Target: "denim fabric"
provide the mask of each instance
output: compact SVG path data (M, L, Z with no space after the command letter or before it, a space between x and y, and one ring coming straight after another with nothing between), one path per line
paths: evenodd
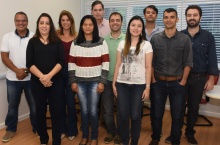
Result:
M52 127L52 145L60 145L61 143L61 139L62 111L61 106L62 108L62 104L63 90L62 92L63 86L63 80L61 79L54 79L51 87L45 87L39 82L41 81L34 81L36 80L31 81L32 85L31 87L35 102L36 106L37 114L37 130L38 134L40 137L41 144L47 144L49 139L49 137L47 131L46 120L47 104L49 104L49 108L51 117Z
M8 108L8 112L5 121L5 125L7 126L6 130L16 132L17 128L18 116L18 110L22 93L24 89L24 92L25 96L30 109L30 117L31 123L33 127L33 131L35 131L37 127L36 120L36 108L35 104L34 99L31 92L31 81L11 81L7 79L6 81L7 87L7 92Z
M207 80L207 77L193 77L195 78L189 77L188 79L186 89L187 87L187 97L188 95L187 102L188 109L187 118L187 125L185 135L188 137L194 137L195 132L194 127L197 120L198 116L199 105L202 97L205 84Z
M145 84L141 85L139 85L131 84L133 85L121 83L116 83L117 92L118 96L118 104L117 108L119 112L119 118L121 127L120 128L121 136L123 145L128 145L129 143L129 133L131 130L131 145L137 145L140 134L141 124L141 120L142 100L142 95L144 90L146 86ZM131 129L129 130L130 123L129 122L130 118L131 120Z
M116 132L116 127L114 119L114 95L112 87L112 81L107 81L107 84L105 85L104 92L102 94L102 99L101 97L103 107L104 117L105 123L107 130L108 133L115 134Z
M78 96L81 108L82 129L82 138L88 138L89 136L89 120L91 124L91 140L97 140L98 136L98 107L100 96L100 95L97 91L98 82L81 82L76 84L78 84Z
M165 104L168 96L169 96L170 106L171 115L172 119L171 132L171 140L172 144L180 144L180 138L182 133L181 130L183 125L184 111L185 104L186 100L185 92L186 92L185 86L181 86L178 81L169 81L171 82L162 81L158 80L158 81L152 84L151 87L153 95L153 99L152 104L154 108L151 112L154 114L153 121L152 119L153 130L152 139L155 140L160 140L160 138L162 127L162 121L164 113L165 108Z
M62 106L63 104L62 116L63 114L62 121L62 133L67 133L68 136L76 136L78 133L77 124L77 120L75 104L75 97L76 93L71 90L71 87L68 82L69 81L68 72L68 65L66 64L62 69L64 88L63 102ZM66 118L66 107L67 105L67 110L68 114Z

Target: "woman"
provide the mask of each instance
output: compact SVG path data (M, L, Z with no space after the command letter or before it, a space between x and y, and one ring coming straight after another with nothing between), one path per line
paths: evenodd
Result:
M79 145L86 145L88 141L89 133L89 119L91 122L91 145L98 145L97 139L98 135L98 104L100 97L100 93L102 93L104 89L104 86L107 82L107 76L109 68L109 59L108 48L106 43L103 38L99 37L98 29L96 21L93 16L89 15L85 15L82 19L80 23L79 33L75 43L71 47L69 59L69 79L71 86L72 90L76 92L78 96L81 107L82 129L82 139Z
M33 38L31 38L29 42L27 47L26 58L26 64L29 69L31 73L31 83L32 91L35 101L36 105L37 117L37 130L39 137L40 135L40 140L41 144L45 145L48 143L49 137L47 131L46 123L47 101L49 104L52 123L53 128L52 129L52 145L61 145L61 117L62 119L61 112L61 104L63 89L62 72L60 71L64 63L64 49L61 41L57 35L55 29L53 22L50 16L46 13L42 13L39 17L37 21L37 25L36 32Z
M77 36L77 32L76 32L74 19L72 15L69 11L64 10L60 13L59 20L59 29L57 32L59 37L62 41L64 48L64 55L65 61L64 65L62 69L64 85L64 95L65 97L63 99L63 109L62 116L63 114L62 128L61 132L62 131L61 137L62 139L65 135L66 132L69 139L69 140L73 140L76 136L78 133L77 125L77 121L75 105L75 91L74 93L71 89L71 87L68 82L69 77L68 76L68 59L71 45L73 41L74 40L75 40ZM67 126L66 123L66 104L67 106L68 115L67 118Z
M129 22L127 29L126 36L125 40L120 42L117 50L116 63L113 82L112 87L113 85L113 90L115 95L118 99L118 106L117 106L119 113L120 117L122 144L125 145L129 145L129 121L131 118L131 145L137 145L140 134L141 123L141 119L142 101L149 97L151 76L152 51L151 44L146 40L145 36L146 36L145 32L144 23L140 16L133 16Z

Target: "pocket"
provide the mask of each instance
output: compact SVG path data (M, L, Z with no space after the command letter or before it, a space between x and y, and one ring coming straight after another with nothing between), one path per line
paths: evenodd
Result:
M174 49L172 57L174 58L174 60L178 61L176 62L182 61L184 53L183 54L184 48L184 46L179 45L175 45L177 46L174 46L173 51Z

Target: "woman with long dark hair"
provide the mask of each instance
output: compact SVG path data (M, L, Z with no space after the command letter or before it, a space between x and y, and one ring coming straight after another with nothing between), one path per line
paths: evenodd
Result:
M129 22L127 29L125 41L120 42L117 50L116 63L113 82L112 87L113 85L113 90L115 95L118 99L118 104L117 108L119 112L120 120L120 129L122 140L122 145L129 145L129 127L130 125L129 120L131 120L131 145L137 145L140 134L141 124L141 120L142 100L148 99L150 90L151 73L152 53L152 48L150 43L146 40L146 36L145 32L144 23L140 16L133 16Z
M63 83L61 69L64 63L64 49L61 41L57 35L52 19L48 13L42 13L39 17L37 21L36 33L33 38L31 38L29 42L27 47L26 58L26 64L29 69L31 73L31 86L34 99L36 104L37 120L37 132L40 138L41 145L47 145L49 138L47 131L46 122L47 102L49 105L52 123L52 145L61 145L61 137L60 139L61 133L61 104L63 89Z
M89 133L89 120L91 124L91 145L97 145L98 143L97 139L98 135L98 105L100 98L100 93L102 93L104 89L104 84L108 83L107 82L107 78L109 67L109 60L108 47L104 39L99 36L98 29L96 21L93 16L89 15L85 15L82 19L80 23L79 33L77 39L71 47L69 59L69 79L71 86L72 90L76 92L78 96L81 107L82 129L82 139L79 145L86 145L88 141Z

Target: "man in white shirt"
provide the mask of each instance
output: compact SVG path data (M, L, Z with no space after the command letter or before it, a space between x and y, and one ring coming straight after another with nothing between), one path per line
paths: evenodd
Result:
M35 103L31 91L30 77L28 69L26 67L26 49L29 39L33 37L33 33L28 30L27 27L28 23L28 19L27 15L23 12L16 12L14 19L16 30L6 34L3 37L1 45L1 55L2 61L8 69L6 75L7 92L8 108L8 112L5 121L5 125L7 126L5 135L2 139L2 142L7 142L11 140L15 134L17 129L18 117L18 109L20 102L22 92L24 91L24 93L30 109L30 118L33 128L32 132L36 133L36 114Z

